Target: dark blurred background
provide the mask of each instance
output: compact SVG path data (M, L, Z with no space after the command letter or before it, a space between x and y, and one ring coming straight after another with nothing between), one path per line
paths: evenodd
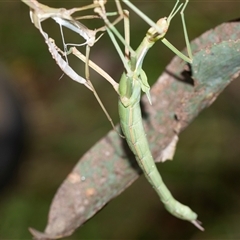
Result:
M28 7L19 1L6 1L0 0L0 145L0 239L32 239L27 229L30 226L42 231L46 225L49 206L56 190L81 156L98 140L111 130L111 126L92 94L83 86L72 81L64 75L60 80L62 73L50 55L42 37L30 21ZM173 162L168 162L160 166L163 177L176 198L192 207L198 214L206 229L204 233L200 232L189 223L176 219L165 211L157 196L144 178L142 177L118 197L108 204L101 212L91 219L72 236L66 239L240 239L239 223L240 219L240 149L238 145L240 141L239 81L235 81L224 92L211 107L203 112L180 136L180 142ZM186 18L190 39L194 39L207 30L226 21L239 18L240 1L190 1L186 11ZM123 69L114 49L106 34L92 49L91 58L108 72L114 79L118 80ZM159 41L148 55L144 64L144 68L152 85L174 54ZM117 96L109 84L91 71L91 78L115 123L118 123L117 104ZM169 14L176 1L149 1L134 1L136 5L154 20ZM132 46L137 47L149 27L133 13L131 15ZM180 49L185 46L180 18L179 14L172 22L167 38ZM71 1L47 1L41 2L54 7L70 7L86 5L92 1ZM42 26L60 45L61 39L58 25L49 20ZM84 63L72 58L71 63L84 77ZM74 34L74 41L66 30L66 41L79 42L83 40ZM96 27L95 22L99 26L99 20L88 20L88 26ZM188 170L187 175L182 173L183 168ZM84 46L80 50L84 53Z

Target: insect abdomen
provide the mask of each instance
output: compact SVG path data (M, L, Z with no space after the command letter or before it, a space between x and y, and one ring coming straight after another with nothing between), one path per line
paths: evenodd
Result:
M175 200L166 186L163 181L157 169L153 158L150 151L147 139L145 133L142 121L140 105L139 103L140 99L140 92L139 96L134 103L126 106L119 99L119 108L120 122L122 130L126 138L127 143L134 154L139 165L143 171L145 176L150 183L154 188L159 196L165 207L170 213L179 218L185 220L193 222L197 219L197 214L195 213L188 207Z

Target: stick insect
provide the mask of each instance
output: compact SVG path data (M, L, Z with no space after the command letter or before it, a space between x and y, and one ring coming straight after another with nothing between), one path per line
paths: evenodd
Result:
M92 91L94 95L112 126L115 131L117 131L113 122L110 116L105 108L94 87L90 80L89 65L93 68L108 81L109 81L115 90L116 92L118 89L118 85L105 71L101 69L95 64L89 60L90 49L101 36L96 39L96 33L105 31L105 26L94 30L91 30L71 16L74 12L90 9L96 8L98 5L98 1L94 1L94 3L83 7L70 9L69 10L62 8L52 8L40 3L36 0L21 0L31 8L30 12L30 16L32 21L36 28L38 28L40 32L44 38L46 43L53 58L59 66L63 72L67 75L73 80L85 85L88 89ZM64 51L57 47L54 40L51 38L49 38L47 33L42 30L41 22L47 20L45 19L51 18L59 24L63 42L64 47ZM67 56L69 54L73 52L79 58L85 62L85 75L86 79L80 76L69 66ZM63 26L75 32L85 39L85 42L81 44L66 44L64 38L62 27ZM86 56L80 53L75 47L68 50L66 46L82 46L86 44ZM80 19L86 18L94 18L99 16L93 15L80 17ZM104 1L100 1L101 5L107 3ZM63 59L60 53L64 56L66 60ZM118 21L118 18L114 23L115 25Z
M95 12L99 14L101 18L105 21L106 29L116 48L123 62L124 66L126 72L122 75L119 86L116 85L109 81L117 91L119 95L119 111L121 127L130 148L134 153L139 164L148 180L154 187L165 207L171 214L181 219L189 221L201 230L204 230L197 220L197 215L188 207L175 200L164 183L156 167L150 151L148 145L141 119L140 98L141 94L141 90L146 93L151 104L150 93L149 94L150 87L147 81L147 77L142 68L143 61L148 51L154 44L159 39L184 60L191 63L192 56L188 39L186 32L184 17L183 13L187 5L188 1L183 5L178 6L179 0L176 3L168 18L162 18L156 24L149 20L147 21L151 26L146 36L136 51L130 47L128 31L125 31L126 37L124 39L114 26L108 19L104 6L106 1L96 1L94 3ZM61 12L57 11L49 11L46 13L36 14L36 8L32 13L32 20L40 30L49 46L51 52L57 63L61 65L63 71L70 75L69 66L61 57L53 43L42 29L40 22L50 17L54 19L59 24L78 32L82 37L88 31L82 30L82 36L79 29L76 24L72 24L72 19L71 14L65 12L68 10L61 9ZM181 13L184 29L185 39L187 43L189 57L185 56L172 46L164 37L168 29L171 20L180 9L182 7ZM86 68L89 66L98 71L95 64L88 59L88 52L86 57L79 53L76 48L71 48L72 53L78 57L86 63ZM146 16L141 12L127 0L121 0L126 4L146 21ZM115 38L114 33L125 46L125 57L121 50ZM94 90L90 80L83 79L81 83L85 84L89 89ZM126 17L126 11L124 15L125 23L129 20ZM119 0L115 0L118 7L120 6ZM85 38L86 41L90 39L88 34ZM31 0L32 3L37 0ZM117 22L122 16L115 21Z
M119 109L120 123L123 132L126 138L127 143L134 154L139 165L143 171L146 178L154 188L164 205L167 211L178 218L188 221L195 225L199 230L204 231L204 229L200 224L202 223L197 220L197 214L191 210L188 206L184 205L176 200L172 195L164 183L157 169L153 158L151 154L141 118L140 99L142 91L146 93L150 103L151 103L150 92L149 94L150 87L148 84L147 77L142 68L143 61L149 49L154 45L156 41L160 40L184 60L190 64L192 61L192 55L187 33L184 17L184 11L188 3L188 0L186 0L184 5L183 3L179 5L179 1L177 1L172 11L168 17L159 19L156 24L152 24L145 37L135 52L133 51L129 42L129 37L127 37L125 41L119 34L118 30L107 21L103 8L98 8L96 12L103 18L108 27L107 31L123 62L125 70L120 80L119 87L119 101L118 105ZM188 57L181 53L167 41L164 37L172 19L181 8L181 13L186 43L189 55ZM114 35L122 41L130 53L130 59L128 55L122 53ZM125 3L141 16L143 16L139 10L127 0L121 0Z

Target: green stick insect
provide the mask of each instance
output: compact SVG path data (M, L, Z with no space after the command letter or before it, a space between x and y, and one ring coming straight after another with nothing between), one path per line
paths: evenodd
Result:
M120 123L123 132L126 138L127 143L134 154L138 163L147 179L154 188L166 208L170 213L178 218L191 222L200 230L204 231L204 228L200 225L201 223L197 219L197 214L191 210L188 206L184 205L176 200L172 195L164 183L156 167L154 160L150 151L149 146L143 126L140 105L141 91L147 94L150 103L151 105L151 100L149 91L150 89L146 75L142 68L143 61L149 49L154 45L156 41L160 40L179 56L188 63L192 63L192 55L187 33L184 17L184 11L189 1L179 5L179 1L177 1L172 11L168 17L162 18L155 23L148 18L131 3L126 0L121 0L126 4L141 17L149 23L151 27L147 32L146 36L141 43L135 52L131 48L129 42L124 40L119 34L120 34L114 26L109 23L104 14L104 9L94 9L104 20L108 28L107 31L115 46L124 64L125 70L120 80L119 87L119 101L118 105L119 109ZM164 38L172 19L181 8L181 12L182 20L186 43L188 49L189 57L185 56ZM119 38L129 50L130 54L130 58L122 53L113 33Z
M21 0L31 7L31 20L43 35L53 57L64 73L65 73L74 80L85 85L98 97L89 79L88 65L108 80L119 95L119 112L121 127L130 148L134 154L147 179L153 186L167 210L175 216L181 219L189 221L202 231L204 230L197 219L197 215L188 207L175 200L164 183L156 167L149 148L142 122L140 104L141 90L146 94L151 104L150 89L146 75L142 68L143 61L148 51L159 39L175 53L188 63L192 63L192 55L186 29L184 17L184 11L187 5L188 0L183 4L179 4L179 0L176 3L169 17L160 19L156 24L152 21L130 2L127 0L121 0L134 11L151 26L139 47L134 51L130 46L130 42L128 12L122 9L119 1L115 0L119 16L112 24L108 19L109 14L105 10L106 1L102 0L94 0L94 3L82 8L75 8L70 10L62 9L54 9L44 5L40 4L35 0ZM124 65L125 71L122 76L119 85L105 72L89 59L89 53L87 49L86 57L74 47L67 51L67 45L63 39L65 51L61 53L66 57L66 54L72 53L86 63L86 79L79 76L60 55L61 51L42 29L41 22L48 18L53 18L60 26L64 26L78 33L86 40L87 46L92 46L95 42L95 34L91 35L92 32L83 25L79 24L71 15L75 11L94 8L94 11L104 20L106 27L100 29L107 31ZM182 7L181 14L185 37L189 58L180 52L164 38L172 19ZM114 25L123 18L126 26L125 31L125 38L123 38ZM114 35L125 45L125 56L121 51ZM111 123L113 124L110 117L101 102L100 104Z

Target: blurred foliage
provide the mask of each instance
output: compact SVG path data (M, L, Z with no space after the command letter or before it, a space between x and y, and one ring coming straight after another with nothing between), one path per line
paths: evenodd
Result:
M47 213L52 198L58 187L80 157L111 128L109 123L91 93L86 89L64 76L59 80L62 73L51 57L42 38L30 21L28 8L19 1L0 1L0 39L1 61L8 67L12 77L12 84L20 97L23 110L28 127L28 133L25 153L22 157L22 163L13 183L1 193L0 204L0 239L31 239L27 229L30 226L40 230L44 229L47 219ZM239 104L239 84L236 80L232 85L227 88L212 107L204 111L181 136L174 161L159 166L165 180L176 198L189 205L197 212L206 229L203 234L188 223L174 218L165 211L158 198L145 179L141 178L68 239L240 239L238 223L240 218L240 197L239 188L240 178L239 149L240 135L239 121L240 117ZM207 30L225 21L238 18L240 3L236 1L226 2L213 1L205 2L191 0L185 14L191 40ZM91 58L116 79L121 75L122 67L118 57L107 36L103 36L91 52ZM147 56L144 67L150 82L153 84L174 54L159 42ZM102 99L114 120L118 123L117 108L117 96L110 86L96 74L90 74ZM154 20L169 14L175 1L132 1ZM173 20L167 38L181 50L184 46L184 42L180 17ZM147 30L147 25L131 14L132 45L137 46ZM59 27L49 20L44 26L47 32L58 41L60 41ZM43 3L57 7L72 7L77 5L77 1L44 1ZM79 69L79 61L74 61L75 66ZM79 1L82 6L90 1ZM91 26L95 27L93 20L89 20ZM84 65L80 62L82 74Z

